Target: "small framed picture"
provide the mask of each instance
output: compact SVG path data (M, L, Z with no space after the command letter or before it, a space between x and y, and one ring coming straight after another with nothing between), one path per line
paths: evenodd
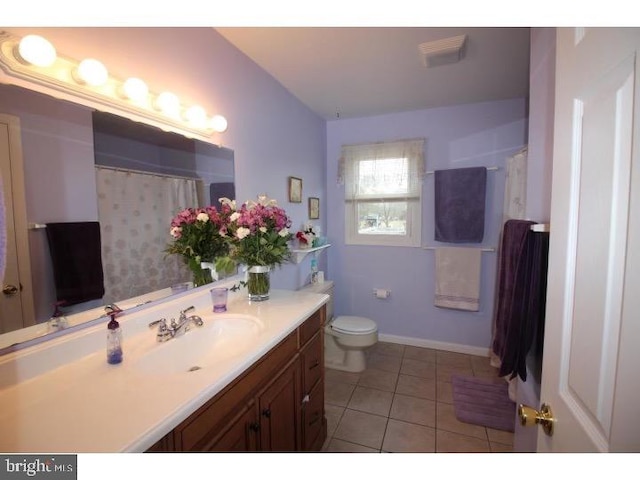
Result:
M319 219L319 207L319 198L313 197L309 197L308 202L309 219Z
M294 203L302 203L302 179L295 177L289 177L289 202Z

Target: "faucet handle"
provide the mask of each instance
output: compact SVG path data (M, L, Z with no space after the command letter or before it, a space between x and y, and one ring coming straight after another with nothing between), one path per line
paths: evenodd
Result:
M179 317L179 321L180 323L184 323L187 319L186 313L191 311L195 309L194 305L186 308L185 309L180 311Z
M154 321L148 324L148 327L151 328L156 327L154 326L159 325L159 330L166 329L167 327L165 318L161 318L161 319Z

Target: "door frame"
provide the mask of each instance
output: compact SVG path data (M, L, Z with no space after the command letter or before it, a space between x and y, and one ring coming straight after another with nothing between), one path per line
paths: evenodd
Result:
M35 316L29 242L29 227L27 217L24 165L20 119L16 116L0 113L0 123L7 125L9 138L9 164L11 172L10 185L7 185L7 179L3 179L6 189L12 194L14 229L18 266L22 312L23 316L22 320L23 328L35 325ZM7 230L8 237L13 233Z

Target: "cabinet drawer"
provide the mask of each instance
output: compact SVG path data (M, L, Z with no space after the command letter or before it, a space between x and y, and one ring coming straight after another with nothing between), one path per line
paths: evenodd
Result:
M300 341L299 346L301 347L305 345L322 326L324 324L325 312L325 306L323 306L309 317L299 328Z
M322 332L316 332L316 334L305 347L302 352L303 366L303 390L304 394L309 393L318 380L321 378L323 369L322 367L323 361L323 341Z
M324 386L323 382L318 382L309 395L309 401L304 404L303 411L303 450L307 451L321 448L325 438L318 438L324 430Z

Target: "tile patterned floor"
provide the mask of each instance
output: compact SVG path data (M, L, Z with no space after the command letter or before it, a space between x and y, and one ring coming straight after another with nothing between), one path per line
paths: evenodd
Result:
M497 375L497 371L489 365L489 358L423 348L380 342L368 351L367 369L359 374L326 369L325 403L329 434L322 450L328 452L369 452L504 453L512 451L513 433L460 422L456 419L452 402L451 374L459 374L485 377Z

